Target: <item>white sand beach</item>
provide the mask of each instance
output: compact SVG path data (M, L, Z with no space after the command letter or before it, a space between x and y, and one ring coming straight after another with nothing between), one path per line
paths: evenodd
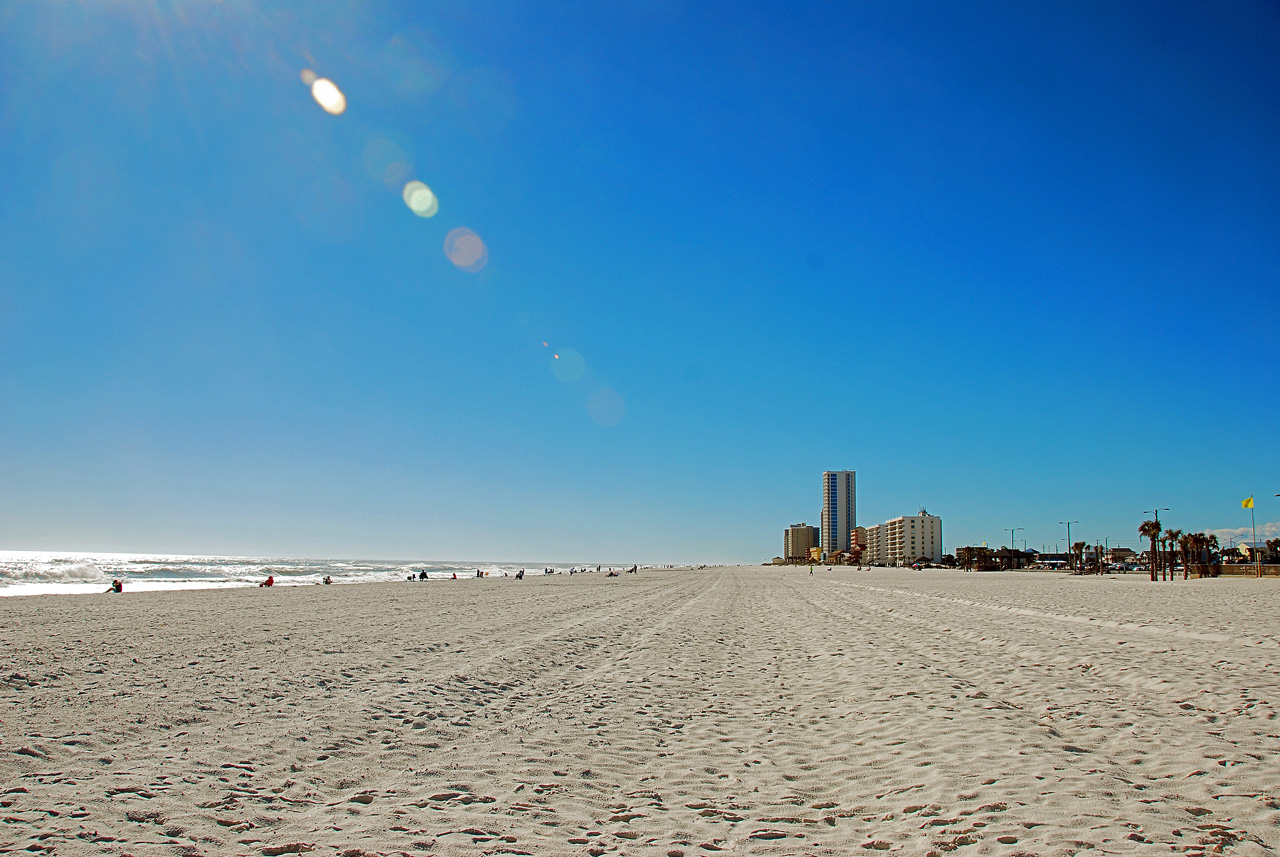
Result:
M1269 854L1280 845L1280 583L1247 579L1162 582L1043 574L732 568L525 579L32 597L0 599L0 819L0 850L64 855L335 854L973 854Z

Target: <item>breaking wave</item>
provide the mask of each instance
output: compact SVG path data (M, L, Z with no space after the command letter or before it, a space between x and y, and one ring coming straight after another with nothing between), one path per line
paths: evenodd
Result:
M48 562L20 563L6 562L0 563L0 585L9 582L34 583L55 583L59 582L76 583L98 583L107 579L102 569L92 562L80 560L53 560Z
M443 562L335 560L134 554L97 554L0 551L0 595L66 592L88 592L113 579L122 579L126 588L167 589L255 585L270 576L283 585L320 584L326 576L336 583L405 581L410 575L434 580L465 579L512 576L522 569L529 575L567 572L573 568L594 570L598 564L606 570L622 567L618 564L472 563Z

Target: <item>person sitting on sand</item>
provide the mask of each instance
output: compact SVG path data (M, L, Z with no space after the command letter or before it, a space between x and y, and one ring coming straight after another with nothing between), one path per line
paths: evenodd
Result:
M274 584L274 575L269 575L267 579L259 584L259 587L272 587Z
M427 571L424 569L419 572L418 579L424 581L428 580L428 576Z
M331 585L332 581L331 577L326 575L322 581L324 585Z
M105 591L108 593L122 593L122 581L118 579L114 579L111 584L108 590Z

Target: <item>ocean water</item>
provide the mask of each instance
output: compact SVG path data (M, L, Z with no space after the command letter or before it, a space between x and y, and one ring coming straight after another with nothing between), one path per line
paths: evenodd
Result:
M406 580L407 575L426 571L430 580L475 579L477 570L489 577L512 576L523 567L527 576L542 574L546 568L555 573L567 573L573 568L585 568L584 564L402 561L386 561L101 553L14 551L0 551L0 596L41 594L105 592L112 580L121 579L125 592L172 589L191 589L254 586L272 575L276 585L315 585L329 575L335 584ZM604 565L601 572L615 567Z

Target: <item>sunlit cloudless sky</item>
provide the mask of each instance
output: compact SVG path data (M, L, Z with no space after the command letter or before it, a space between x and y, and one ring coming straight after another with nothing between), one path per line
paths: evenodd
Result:
M818 518L821 470L857 470L859 524L926 509L943 517L945 545L1008 543L1007 526L1035 547L1065 543L1065 519L1078 537L1134 545L1144 509L1185 530L1247 525L1239 500L1255 493L1260 523L1280 521L1277 282L1280 271L1280 69L1274 60L1280 13L1269 3L610 3L444 2L437 3L0 2L0 548L545 561L761 561L779 553L784 525ZM463 271L445 255L445 234L464 226L485 241L488 263ZM334 82L348 99L345 113L326 114L299 76L306 68ZM400 195L407 180L424 181L440 200L434 217L415 217Z

